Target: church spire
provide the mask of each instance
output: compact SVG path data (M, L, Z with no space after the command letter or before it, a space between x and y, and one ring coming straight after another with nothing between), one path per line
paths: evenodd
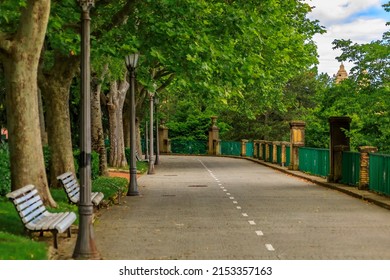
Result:
M348 75L347 71L346 71L343 63L342 62L336 76L336 82L335 80L336 84L337 84L346 79L347 79Z

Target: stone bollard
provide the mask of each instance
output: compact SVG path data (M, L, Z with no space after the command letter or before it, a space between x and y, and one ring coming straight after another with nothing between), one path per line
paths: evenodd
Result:
M264 140L260 140L259 143L259 158L260 160L264 160L265 156L264 151L263 153L263 148L265 144L265 141Z
M208 154L211 155L220 155L220 144L219 133L219 129L216 124L217 120L217 118L216 116L212 116L211 119L211 125L209 129L208 151Z
M246 139L242 139L241 142L241 155L242 157L246 157L246 145L248 142L248 140Z
M290 143L288 142L283 141L282 143L281 141L281 166L284 167L286 166L287 156L286 151L286 149L287 151L286 146L290 146Z
M265 156L264 161L269 162L270 160L270 141L265 141Z
M299 147L303 147L305 144L305 126L306 126L305 122L301 121L292 121L294 122L290 122L290 164L289 169L294 170L299 170Z
M377 147L369 146L361 146L360 148L359 146L360 158L360 175L358 189L363 190L368 190L369 188L369 154L371 153L375 153L379 150L378 149Z
M272 142L273 148L273 152L272 163L278 164L277 163L277 146L281 144L280 143L279 141L274 141Z
M255 140L253 141L254 145L254 152L253 157L258 159L259 157L259 140Z

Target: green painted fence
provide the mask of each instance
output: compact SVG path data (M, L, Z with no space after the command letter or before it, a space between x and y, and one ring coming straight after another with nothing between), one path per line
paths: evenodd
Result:
M208 154L207 153L208 141L190 140L172 140L171 143L171 149L172 153L177 154L200 155Z
M350 185L356 186L359 184L360 168L360 153L356 152L352 152L346 151L342 153L342 177L341 182L345 184Z
M369 157L370 162L369 171L369 176L370 180L369 185L370 190L372 190L386 195L390 195L390 155L376 154L370 154Z
M253 157L254 155L254 143L252 142L247 142L246 145L246 156L249 157Z
M325 149L311 148L303 147L299 149L299 170L306 172L310 174L326 177L329 175L329 149Z
M221 154L223 155L227 155L240 156L241 154L241 142L231 141L221 141Z
M290 153L291 149L290 146L286 146L286 166L290 166L290 160L291 156Z

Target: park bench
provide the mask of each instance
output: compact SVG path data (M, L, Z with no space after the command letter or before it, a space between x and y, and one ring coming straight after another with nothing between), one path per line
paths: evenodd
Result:
M58 249L58 243L57 234L67 231L68 237L71 237L70 227L76 219L76 214L73 212L52 213L47 211L39 194L37 189L32 185L28 185L24 187L7 194L6 197L12 201L25 227L29 234L32 232L39 231L42 237L44 231L51 231L54 237L54 248Z
M80 188L79 184L77 180L72 172L67 172L58 176L57 175L57 180L59 180L61 184L64 188L68 198L69 202L73 204L78 204L80 195ZM104 197L104 194L100 192L92 192L91 195L91 200L94 206L98 208L100 203Z

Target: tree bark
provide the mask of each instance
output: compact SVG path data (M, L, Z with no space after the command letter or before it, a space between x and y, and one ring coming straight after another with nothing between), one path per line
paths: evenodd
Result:
M39 82L47 106L46 111L46 117L48 140L51 155L50 168L50 175L49 182L51 187L60 187L59 183L56 177L64 173L69 171L75 174L74 160L71 136L71 131L69 105L70 87L74 76L78 69L79 57L66 57L58 55L52 68L46 71L40 71Z
M123 107L126 96L126 93L129 87L129 83L126 81L120 81L118 86L118 81L112 81L110 87L110 92L108 96L108 106L110 129L110 166L115 167L123 167L127 166L127 161L125 155L124 143L123 126Z
M3 64L5 72L6 88L6 97L7 115L9 135L9 145L11 169L11 186L12 190L18 189L28 184L32 184L36 186L45 204L53 207L57 206L49 191L45 169L39 120L38 99L37 74L39 59L45 36L50 10L50 0L28 0L25 7L22 12L16 34L5 34L0 32L0 59Z
M100 175L104 176L108 176L107 160L107 156L104 139L104 134L102 121L101 102L100 103L101 97L101 91L102 85L104 78L107 73L108 69L108 64L106 64L100 79L95 82L95 86L93 89L91 99L91 139L92 149L99 154L99 171Z
M39 117L41 134L41 138L42 146L46 146L48 145L48 141L46 129L44 114L43 102L42 99L41 91L38 87L38 95Z

